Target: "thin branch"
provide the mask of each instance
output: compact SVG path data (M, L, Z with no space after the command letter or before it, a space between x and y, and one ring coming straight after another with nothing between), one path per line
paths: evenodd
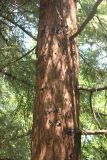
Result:
M89 97L89 101L92 114L95 121L99 128L101 129L100 123L97 118L96 113L94 111L92 103L92 93L90 93Z
M92 135L105 134L103 135L107 134L107 130L88 130L86 131L81 131L81 134L84 135Z
M70 135L72 135L74 133L81 135L93 135L102 134L106 135L107 134L107 130L103 129L104 130L84 130L73 128L64 128L64 130L63 130L65 134Z
M107 114L105 113L99 113L100 116L107 116Z
M31 53L36 47L37 46L34 47L22 56L18 58L17 59L12 61L8 63L4 66L3 66L1 70L2 70L7 67L10 66L10 65L15 63L22 59Z
M26 1L22 3L22 4L17 6L16 9L19 9L25 5L30 1L28 0L26 0Z
M2 38L6 44L7 45L8 45L8 41L5 37L1 31L0 30L0 34Z
M35 40L37 39L28 31L23 27L16 22L9 18L10 17L4 16L4 15L0 13L0 16L14 25L18 27L24 32L28 35Z
M101 119L103 115L103 117L107 116L107 113L103 113L99 111L94 111L96 115L100 117ZM81 108L82 112L86 112L90 114L92 114L92 113L89 108L87 108L83 107L85 108ZM100 108L100 106L97 106L97 108Z
M89 64L84 56L80 53L79 54L80 56L86 65L90 65Z
M104 25L98 16L95 17L98 19L98 20L102 28L107 32L107 30L104 26Z
M78 90L90 92L96 92L104 90L107 90L107 86L100 87L92 88L84 87L80 86L79 85Z
M104 56L98 59L97 61L104 60L102 59L107 58L107 54L106 56Z
M87 25L93 18L97 11L97 9L100 4L103 0L97 0L93 7L91 11L85 20L77 31L77 32L73 34L70 38L71 41L83 31Z
M10 26L4 21L0 19L0 22L10 28Z
M12 74L2 70L0 70L0 73L12 79L13 80L15 80L22 83L23 84L28 86L33 87L32 84L31 84L25 80L19 78L14 75L12 75Z

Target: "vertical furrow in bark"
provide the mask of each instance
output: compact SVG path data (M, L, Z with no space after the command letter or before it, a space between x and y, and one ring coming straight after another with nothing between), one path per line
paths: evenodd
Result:
M76 4L75 0L40 0L40 6L39 27L38 36L37 51L36 74L36 98L35 103L33 123L32 146L32 160L79 160L80 137L78 133L79 121L78 116L79 118L78 93L77 89L78 73L78 59L77 40L75 37L74 41L70 42L69 38L76 30Z

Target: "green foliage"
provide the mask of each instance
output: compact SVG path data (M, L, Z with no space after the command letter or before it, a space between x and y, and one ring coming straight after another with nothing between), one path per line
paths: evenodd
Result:
M38 12L37 1L30 1L22 0L18 1L10 0L9 1L5 0L0 2L0 13L2 13L0 17L0 31L0 158L8 158L18 160L22 159L23 160L31 160L31 137L32 121L32 117L34 98L35 74L35 59L36 59L34 49L30 54L26 54L28 50L30 50L35 45L33 40L23 31L18 27L14 25L9 21L8 22L8 18L14 21L24 27L24 29L32 33L36 33L37 27L37 22ZM6 16L6 19L2 17L2 15ZM24 57L20 59L23 55Z
M100 6L97 13L94 17L93 19L88 25L83 32L79 37L79 43L80 65L80 73L79 84L83 86L85 86L93 88L106 86L107 78L107 61L106 57L107 55L106 38L105 34L107 27L105 22L106 16L105 9L106 5L105 0ZM92 94L92 98L90 101L90 93L85 91L80 91L80 126L82 130L93 130L106 129L107 119L107 114L106 110L107 106L107 100L106 91L101 91L97 92L97 91ZM82 160L106 160L107 158L106 154L107 152L107 141L105 136L104 135L100 136L101 135L95 135L91 136L82 136L82 140L81 157ZM80 25L83 21L80 17L88 14L93 2L91 1L81 1L81 6L79 3L79 8L80 12L77 14L79 14L79 18L78 25ZM92 108L93 110L94 113L92 113ZM92 106L89 104L92 103Z

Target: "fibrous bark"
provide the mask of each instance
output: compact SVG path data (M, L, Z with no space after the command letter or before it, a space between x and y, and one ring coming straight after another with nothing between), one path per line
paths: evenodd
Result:
M36 76L36 98L35 103L33 123L32 144L32 160L79 160L80 156L80 135L78 131L79 127L79 116L78 93L77 85L78 77L78 57L77 42L77 38L73 39L72 42L68 38L76 32L76 0L40 0L40 5L39 26L37 47ZM69 129L73 131L69 135L68 132Z

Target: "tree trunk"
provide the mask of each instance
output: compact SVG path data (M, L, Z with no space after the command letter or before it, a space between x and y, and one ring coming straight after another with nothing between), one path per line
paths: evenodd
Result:
M69 37L76 32L76 0L40 0L39 30L38 31L37 53L36 70L36 98L34 112L33 124L32 147L32 160L80 160L80 135L78 131L79 129L79 116L78 93L77 87L78 75L78 58L77 41L77 37L70 43Z

